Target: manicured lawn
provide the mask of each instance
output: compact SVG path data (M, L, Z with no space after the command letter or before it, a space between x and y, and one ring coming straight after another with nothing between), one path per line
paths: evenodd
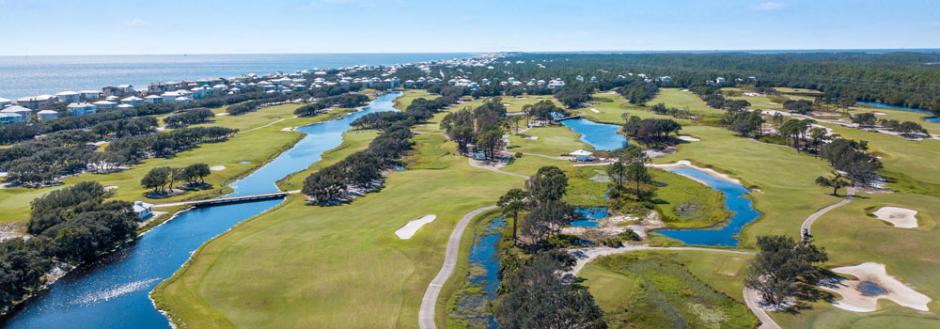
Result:
M646 106L635 105L628 102L619 94L601 93L595 93L592 97L593 99L590 105L578 111L580 115L592 121L621 125L625 122L622 115L627 114L644 118L653 118L672 119L672 116L659 115L648 110ZM689 122L680 121L681 125ZM648 102L649 106L656 103ZM599 111L595 112L590 109Z
M657 96L647 102L648 105L654 105L660 103L664 103L667 107L683 109L690 111L694 114L700 116L704 122L709 122L716 121L720 116L724 114L724 110L714 109L709 107L695 94L690 91L676 88L661 88Z
M510 146L509 151L514 153L517 152L538 154L550 156L558 156L565 155L578 149L593 150L591 146L581 141L579 134L564 126L557 125L544 127L532 128L518 135L514 135L510 136Z
M937 225L940 218L940 196L931 196L900 193L867 195L855 199L852 203L827 214L814 223L813 231L817 244L825 248L830 258L829 267L856 265L863 262L876 262L886 264L889 273L918 291L935 299L929 305L930 313L919 312L885 301L878 303L884 309L871 313L858 313L841 310L824 303L817 303L812 310L797 316L774 314L785 328L940 328L940 317L937 313L940 303L936 301L940 295L940 252L940 241L937 237ZM896 228L867 214L883 206L894 206L917 210L920 228L915 229Z
M497 197L510 188L522 186L522 179L470 167L466 158L454 155L454 143L446 142L435 124L418 127L417 150L407 161L410 166L406 171L390 173L384 190L356 200L351 204L335 207L305 206L302 195L292 196L282 206L239 225L231 231L208 243L195 255L192 261L158 289L155 296L160 305L189 327L238 326L253 327L416 327L418 306L427 284L436 273L442 261L446 242L455 222L472 209L495 203ZM437 220L425 226L411 240L399 240L393 232L409 221L427 214L437 214ZM353 145L339 150L355 149ZM445 303L440 303L442 315Z
M124 171L104 175L88 173L63 179L66 186L82 181L95 180L106 186L116 186L114 198L127 201L142 200L152 203L162 203L188 199L195 199L224 194L230 191L227 184L249 173L292 145L302 137L301 133L281 130L285 128L304 125L336 117L347 111L342 109L312 118L293 118L293 110L299 105L281 105L238 116L228 116L216 117L211 125L240 129L238 133L227 142L204 144L186 152L182 152L171 158L159 158L149 159ZM211 166L224 166L225 170L215 171L207 178L207 182L213 185L213 189L195 192L191 192L165 199L149 199L145 197L146 190L140 186L140 179L152 168L163 166L182 167L194 163L205 163ZM29 202L34 199L62 186L38 189L18 188L0 189L0 223L21 222L28 218Z
M550 100L557 106L564 108L552 95L526 95L517 97L505 96L501 97L501 100L508 112L521 112L524 106L530 104L534 104L542 100ZM464 102L458 105L457 108L463 108L468 107L472 109L481 105L487 98L480 98L468 102Z
M751 328L757 326L757 320L740 300L743 287L740 283L748 260L747 256L704 252L685 251L681 252L640 252L604 257L586 266L579 276L587 279L584 284L588 286L597 303L605 313L605 318L611 328L655 328L678 327L705 328ZM725 282L721 287L709 286L708 281Z
M425 89L408 89L403 92L402 96L396 98L394 105L397 108L403 110L407 108L415 99L420 98L433 99L439 96L428 93Z

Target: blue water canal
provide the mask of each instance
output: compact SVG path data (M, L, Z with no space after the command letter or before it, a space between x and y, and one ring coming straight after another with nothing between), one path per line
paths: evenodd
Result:
M692 167L679 167L668 171L695 179L724 194L726 208L733 214L726 225L718 228L702 229L658 230L657 232L671 238L679 240L687 244L694 245L732 247L738 246L737 236L746 225L760 217L760 212L753 208L751 200L746 197L749 192L747 188L735 182L713 176L706 172ZM581 135L582 140L599 150L608 150L626 146L626 139L617 132L618 126L596 123L582 118L566 120L562 123ZM582 218L573 222L572 226L589 227L597 227L601 219L607 216L606 209L602 208L587 208L578 210Z
M752 201L746 197L749 192L747 188L735 182L713 176L699 169L688 167L682 167L668 170L674 173L693 178L724 194L724 202L727 209L733 213L727 224L719 228L711 229L658 230L657 233L679 240L687 244L696 245L732 247L736 247L739 243L737 236L746 225L760 217L760 212L753 208Z
M882 109L886 109L903 111L910 112L920 113L928 115L934 115L933 113L927 110L908 107L902 106L897 106L883 103L879 102L872 102L863 101L859 102L856 102L860 105ZM930 117L925 119L926 121L936 123L940 123L940 116L935 117Z
M168 322L156 309L148 297L149 292L158 284L170 276L191 257L192 253L202 244L240 222L276 206L281 200L267 201L194 209L179 214L175 219L153 229L141 237L131 246L92 266L73 271L29 302L3 325L12 328L169 328ZM380 96L361 111L346 116L342 118L299 128L306 136L291 148L250 175L231 185L235 191L231 195L277 192L276 181L291 174L305 169L321 159L322 153L342 144L342 134L350 129L350 122L369 113L395 110L392 103L399 93Z

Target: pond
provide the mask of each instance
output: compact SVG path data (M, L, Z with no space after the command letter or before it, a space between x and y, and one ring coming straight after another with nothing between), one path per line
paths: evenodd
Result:
M561 121L562 125L581 135L580 139L584 142L592 146L595 150L604 151L611 151L628 146L628 140L622 135L618 133L620 126L595 122L582 118L575 118Z
M133 244L95 264L73 271L25 304L4 325L11 328L170 328L165 317L157 311L149 298L149 292L162 281L169 277L186 262L197 248L210 239L226 231L237 223L264 212L279 204L282 200L263 201L194 209L180 213L176 218L150 230ZM294 146L248 176L232 184L233 196L277 192L276 182L284 177L307 168L321 159L322 153L342 144L342 134L351 128L350 123L357 118L372 112L393 111L393 102L401 93L393 93L378 97L362 110L341 118L298 128L306 136Z
M608 217L608 209L604 207L598 207L580 208L575 208L575 213L578 217L578 219L570 222L569 226L576 227L583 227L594 228L599 226L599 220Z
M714 176L705 171L692 167L682 166L678 168L668 169L668 171L703 182L708 186L724 194L724 203L726 207L733 215L723 227L703 229L662 229L655 232L671 238L679 240L687 244L692 245L735 247L739 245L737 236L746 225L760 217L760 212L753 208L752 201L746 197L749 192L747 188L735 182L722 178Z
M883 103L879 102L873 102L861 101L856 103L860 105L872 107L882 109L888 109L919 113L930 115L934 115L933 112L927 110L921 109L902 106L897 106ZM929 117L924 120L934 123L940 123L940 116L935 117Z

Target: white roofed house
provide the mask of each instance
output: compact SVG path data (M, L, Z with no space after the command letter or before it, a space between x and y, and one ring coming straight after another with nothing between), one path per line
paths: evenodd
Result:
M129 104L123 103L116 105L116 109L121 110L132 109L136 106Z
M127 104L133 106L135 106L139 105L144 102L144 99L136 96L130 96L121 100L122 105L123 104Z
M187 96L182 96L175 99L174 102L178 104L186 104L192 101L192 98L191 98Z
M18 98L16 102L18 106L26 107L32 109L38 109L55 101L55 97L51 95L41 95L37 96L30 96Z
M166 92L161 95L163 104L164 103L171 104L178 98L183 96L183 95L176 91L172 91L170 92Z
M33 110L25 107L19 106L10 106L0 110L0 113L9 113L16 114L20 116L21 122L27 122L31 121Z
M209 93L208 88L204 86L199 86L201 87L197 87L190 89L190 93L191 91L190 97L194 99L201 99L207 97Z
M133 210L137 216L139 220L143 220L147 219L153 215L152 208L152 204L146 203L142 201L135 201L133 204Z
M108 101L106 100L104 101L100 101L92 103L96 106L97 110L112 110L117 108L118 103L112 101Z
M70 103L77 102L81 100L81 94L77 92L73 91L62 91L64 92L60 92L55 95L59 102L66 103Z
M0 124L5 124L18 123L25 122L24 119L21 115L14 113L8 113L0 112Z
M96 100L100 98L100 92L96 90L83 90L79 92L81 96L81 99L87 101L91 101Z
M148 103L149 104L158 104L163 102L163 97L162 97L158 95L149 95L145 97L144 98L144 102Z
M37 113L37 119L40 121L52 121L58 119L59 115L59 113L55 111L51 110L42 110L38 112Z
M562 80L558 79L554 79L550 81L549 82L547 86L550 89L559 89L565 86L565 82Z
M97 113L97 108L94 104L86 103L72 103L67 106L67 110L70 115L75 116L82 116Z

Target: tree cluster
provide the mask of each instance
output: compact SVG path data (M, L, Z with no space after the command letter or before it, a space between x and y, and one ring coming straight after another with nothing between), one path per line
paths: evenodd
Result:
M215 116L211 110L203 108L198 108L170 115L163 120L166 125L171 128L176 128L185 127L191 125L205 123Z
M660 145L672 141L672 134L677 134L682 127L676 121L669 119L660 119L652 118L642 119L637 116L630 116L623 126L623 131L625 135L646 145Z
M352 108L362 106L370 100L366 95L358 93L347 93L338 95L324 97L317 100L316 102L299 107L294 112L295 114L302 117L313 116L319 114L324 110L331 107Z
M177 182L184 182L187 188L192 188L205 184L205 177L208 177L211 173L210 167L206 164L202 163L197 163L182 168L162 167L156 167L150 170L141 180L141 187L153 189L153 194L162 194L171 193L173 189L173 184Z
M43 285L44 274L56 263L68 263L73 264L92 261L134 237L136 226L136 217L130 203L121 201L104 201L108 194L105 188L96 182L81 182L72 186L51 192L32 201L31 216L26 229L33 237L28 240L14 239L0 243L0 308L5 310Z
M863 183L868 182L875 178L883 166L879 159L875 156L867 152L867 143L864 141L859 142L857 141L838 138L831 142L822 146L820 149L819 155L828 161L834 169L847 173L850 178Z
M441 126L450 139L457 143L458 151L465 154L469 152L471 143L475 151L483 153L485 158L489 160L496 159L504 145L503 136L503 128L506 123L506 110L499 96L487 100L480 106L471 110L465 109L449 113L441 121Z
M828 260L826 252L816 247L808 238L798 242L786 236L759 236L757 242L760 251L752 261L748 270L745 285L749 288L757 290L760 294L763 303L792 311L796 311L809 307L806 303L831 298L831 295L819 289L818 285L820 281L829 277L832 273L819 266Z

